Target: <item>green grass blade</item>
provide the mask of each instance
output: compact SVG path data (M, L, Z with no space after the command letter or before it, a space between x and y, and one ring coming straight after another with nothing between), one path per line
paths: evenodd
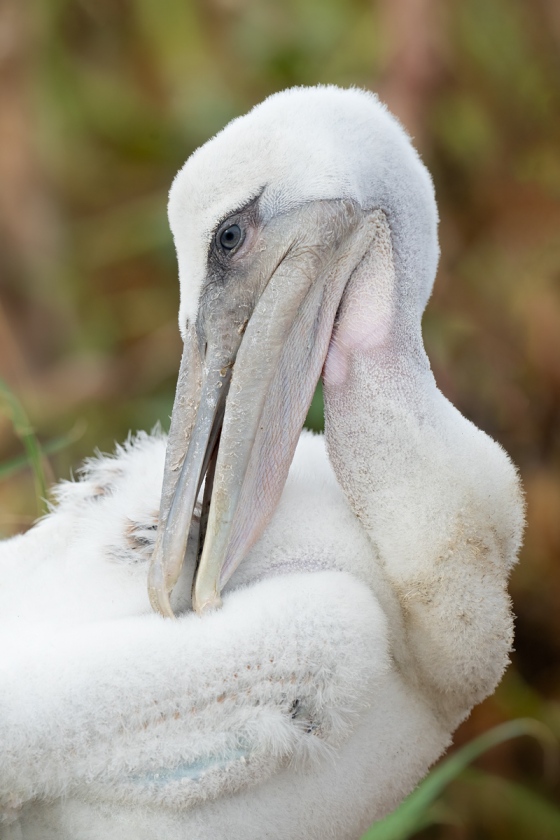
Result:
M544 745L548 747L552 741L556 743L553 735L544 725L533 719L519 719L500 725L478 737L448 758L431 773L420 785L400 806L397 810L378 823L374 825L367 831L361 840L405 840L421 828L426 826L427 811L448 784L458 776L471 763L491 748L508 740L525 735L536 737Z
M13 392L4 381L0 379L0 405L9 417L12 423L14 430L24 447L27 460L33 471L37 504L39 516L46 512L47 484L43 465L41 448L33 428L21 403Z

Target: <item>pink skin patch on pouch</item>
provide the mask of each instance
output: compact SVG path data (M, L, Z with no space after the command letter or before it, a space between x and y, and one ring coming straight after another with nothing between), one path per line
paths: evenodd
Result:
M345 291L338 318L335 324L323 370L324 383L328 387L340 387L347 381L351 359L355 356L366 356L378 350L390 340L395 311L395 278L392 260L388 259L385 250L373 247L352 276Z

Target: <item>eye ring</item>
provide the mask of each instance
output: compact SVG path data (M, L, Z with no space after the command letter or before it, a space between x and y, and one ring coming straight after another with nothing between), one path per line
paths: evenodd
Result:
M240 243L242 241L243 235L241 228L238 224L232 224L222 230L218 235L218 242L222 249L228 252L233 251Z

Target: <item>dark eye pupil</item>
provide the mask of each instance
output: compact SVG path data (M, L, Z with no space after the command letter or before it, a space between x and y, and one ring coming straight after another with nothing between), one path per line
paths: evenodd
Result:
M241 230L239 226L235 224L222 231L220 235L220 243L225 250L232 250L238 244L241 238Z

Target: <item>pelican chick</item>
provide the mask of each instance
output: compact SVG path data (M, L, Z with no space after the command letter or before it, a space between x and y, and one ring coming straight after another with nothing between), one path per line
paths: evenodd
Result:
M436 388L422 342L421 317L431 291L438 260L437 211L430 177L401 127L373 94L320 86L277 93L229 126L190 157L170 188L169 217L177 251L181 294L179 322L184 348L169 438L141 435L109 457L88 463L81 481L60 486L58 508L28 533L0 546L0 807L6 836L35 840L182 840L357 839L370 824L395 808L448 746L455 728L496 685L506 666L512 639L512 618L506 585L521 539L523 512L517 473L503 450L459 413ZM320 373L325 393L325 438L300 433Z

